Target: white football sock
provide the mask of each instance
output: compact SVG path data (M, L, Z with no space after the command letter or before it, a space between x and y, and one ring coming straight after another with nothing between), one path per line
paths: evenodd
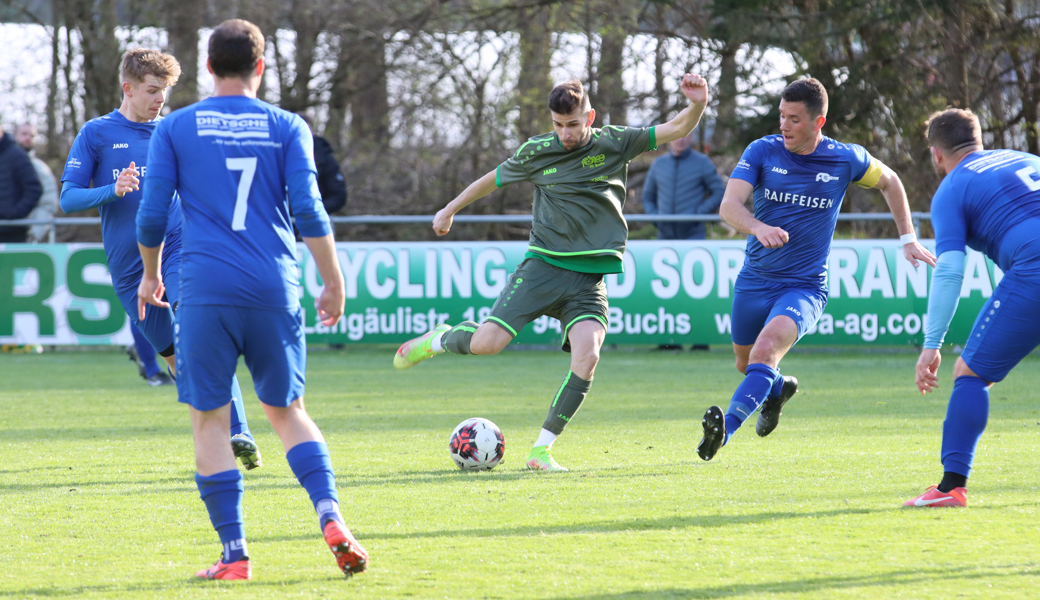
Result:
M442 342L442 338L445 333L441 333L434 336L431 340L431 348L433 352L437 353L441 353L445 351Z
M534 445L535 447L544 446L550 446L554 443L558 436L555 434L543 428L540 433L538 438Z

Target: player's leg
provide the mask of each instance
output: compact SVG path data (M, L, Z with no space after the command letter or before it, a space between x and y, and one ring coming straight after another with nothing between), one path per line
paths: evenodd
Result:
M240 341L233 338L224 326L219 307L182 307L179 319L179 339L183 353L192 356L192 362L180 361L177 380L179 402L189 404L195 445L196 482L213 526L219 536L223 547L221 558L212 567L196 572L196 577L207 579L249 579L252 574L245 541L242 502L244 490L242 477L227 439L230 417L229 399L230 391L228 383L237 363Z
M326 542L335 556L340 569L348 576L365 570L368 560L367 554L347 528L339 507L339 499L329 451L321 432L305 410L303 401L306 365L306 343L300 323L302 308L295 311L275 311L252 309L238 309L237 314L240 321L236 324L245 341L245 361L254 379L254 384L265 413L282 442L290 468L310 497Z
M237 375L233 375L231 385L230 442L235 456L248 471L262 466L262 459L257 445L249 429L241 388ZM174 317L176 317L180 298L181 242L180 235L168 235L163 246L163 255L161 265L166 298L170 304ZM172 373L176 374L175 359L172 355L167 359Z
M557 272L549 272L553 277L553 287L549 291L557 297L556 302L549 302L546 311L549 316L558 317L563 326L562 349L571 353L570 369L553 398L538 438L528 456L527 464L530 469L550 471L566 471L550 455L551 446L579 410L589 391L605 337L609 314L609 307L603 275L572 272L545 265ZM549 300L551 296L546 294L544 299Z
M550 406L540 434L528 456L527 465L530 469L552 471L567 471L552 458L550 451L552 445L578 411L590 390L595 368L598 363L601 348L605 340L606 330L598 316L589 316L571 325L568 337L571 349L571 359L570 370L555 395Z
M127 352L131 358L139 367L139 373L150 386L173 385L174 381L171 377L161 370L156 359L156 351L137 327L131 322L130 327L134 342L134 346L130 347Z
M778 370L780 360L790 349L818 320L826 303L823 291L795 289L786 291L773 298L766 324L758 335L748 355L744 379L734 393L725 415L721 416L721 410L709 409L703 420L704 438L697 450L702 459L710 460L722 445L726 444L748 417L762 405L764 413L760 415L756 430L760 436L767 436L777 426L783 406L797 391L797 380L792 377L784 378Z
M406 369L443 352L465 355L488 355L500 353L527 323L541 315L540 309L545 305L543 297L547 287L553 286L551 269L556 269L539 260L527 259L518 266L501 292L486 321L482 324L466 321L454 326L442 324L423 335L404 343L395 354L394 366L399 369ZM553 301L557 298L550 293Z
M939 485L931 488L922 495L906 502L904 506L966 506L966 487L973 465L976 448L988 422L989 391L993 383L1002 381L1013 368L1040 343L1040 322L1035 318L1040 310L1040 277L1023 277L1013 269L1008 271L977 317L964 351L954 366L954 382L943 427L941 458L944 475Z

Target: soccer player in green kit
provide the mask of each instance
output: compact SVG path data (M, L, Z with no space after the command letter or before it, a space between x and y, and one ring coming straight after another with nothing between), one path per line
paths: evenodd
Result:
M628 163L638 155L689 134L698 123L709 98L706 81L697 74L685 74L680 89L691 103L669 122L648 128L609 126L598 129L591 127L596 114L581 83L575 79L556 86L548 96L554 131L530 138L505 162L472 184L434 216L433 229L439 236L449 233L454 215L473 202L510 183L528 181L536 185L529 249L482 325L468 320L453 327L443 324L399 347L393 364L399 369L409 368L439 353L490 355L502 351L526 324L544 315L559 319L563 327L563 350L571 353L570 370L553 398L547 418L526 462L530 470L567 471L550 456L550 447L581 406L590 388L608 323L608 304L604 275L620 272L629 228L621 212L625 201Z

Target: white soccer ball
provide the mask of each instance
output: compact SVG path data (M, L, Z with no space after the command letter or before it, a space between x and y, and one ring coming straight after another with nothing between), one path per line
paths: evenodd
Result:
M498 465L504 454L504 437L499 427L489 420L481 418L470 418L459 424L452 433L449 442L449 451L452 459L461 470L489 470Z

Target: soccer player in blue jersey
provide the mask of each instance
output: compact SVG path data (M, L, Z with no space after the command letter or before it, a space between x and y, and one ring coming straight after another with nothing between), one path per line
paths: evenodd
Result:
M916 266L922 261L934 265L934 257L916 241L904 188L896 173L869 155L860 145L841 143L821 134L827 112L828 95L820 82L809 77L789 84L783 92L780 104L780 135L769 135L748 145L728 183L720 210L721 218L748 237L745 262L735 284L731 322L736 368L746 376L737 388L724 415L720 406L711 406L702 419L703 437L697 449L702 460L711 460L749 416L762 406L756 427L759 436L768 436L776 427L783 407L798 389L797 378L781 376L778 362L819 319L827 301L827 274L829 250L841 204L849 184L881 191L892 213L903 242L904 256ZM753 192L754 214L743 203Z
M179 201L170 202L163 262L166 295L172 307L150 308L145 316L138 318L137 291L143 271L140 255L137 248L135 219L142 196L140 189L144 179L149 142L156 125L161 121L160 112L165 102L167 88L177 83L181 68L174 57L155 50L136 49L125 52L120 69L123 97L120 107L107 115L88 121L77 135L64 168L60 205L66 213L98 208L101 216L103 242L115 291L131 321L165 360L171 369L175 369L173 315L180 295L179 274L180 270L181 218ZM241 391L236 378L231 395L234 408L230 429L233 450L248 470L261 466L261 456L249 430L241 398Z
M937 372L941 362L940 349L958 304L965 266L965 252L968 247L985 254L1005 273L979 314L963 350L953 369L954 382L943 427L941 458L944 474L940 483L903 505L922 507L963 507L967 505L966 483L972 468L976 448L988 421L990 387L1003 379L1028 354L1040 344L1040 225L1040 158L1031 154L1009 150L983 150L980 124L974 113L959 109L950 109L934 114L925 125L933 164L943 179L932 200L931 212L938 258L930 290L923 348L916 366L916 385L923 395L938 386Z
M304 409L306 350L298 292L296 245L289 209L326 285L315 304L323 324L334 326L344 311L345 289L328 218L318 191L311 133L301 118L255 98L264 70L264 36L254 24L238 19L221 23L209 38L208 67L214 78L214 96L172 114L157 126L149 148L149 182L138 216L138 238L145 271L138 293L141 312L146 302L162 307L163 274L160 270L163 237L175 192L180 196L184 220L177 362L179 400L188 404L194 434L198 489L224 548L218 563L195 574L204 579L249 579L251 575L242 515L243 478L222 435L228 426L230 385L240 355L244 357L267 417L283 443L290 468L311 497L324 537L346 576L365 570L368 556L343 523L331 460L321 433Z

